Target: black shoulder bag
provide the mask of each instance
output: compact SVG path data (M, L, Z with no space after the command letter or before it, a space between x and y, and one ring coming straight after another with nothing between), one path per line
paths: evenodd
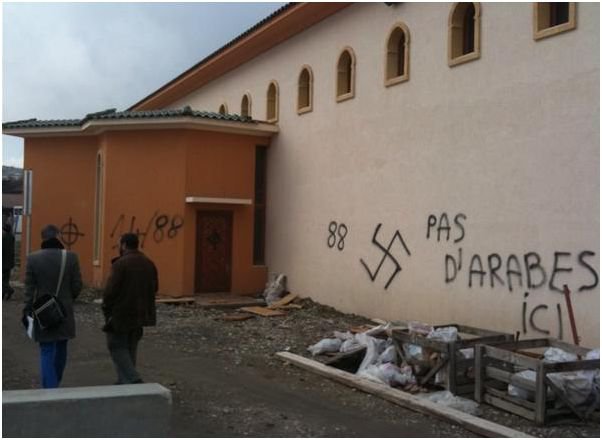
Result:
M33 308L33 314L41 330L57 328L65 319L66 315L62 305L59 300L58 297L64 274L66 263L67 252L63 249L61 252L61 264L60 273L56 290L55 295L45 294L36 299L34 297Z

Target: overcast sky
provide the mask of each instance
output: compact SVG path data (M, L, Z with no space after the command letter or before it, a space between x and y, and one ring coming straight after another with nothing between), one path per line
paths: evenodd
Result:
M110 108L123 110L149 94L284 4L279 3L10 3L3 2L3 86L2 122L31 118L46 119L81 118L88 113ZM3 165L22 166L22 139L3 135Z

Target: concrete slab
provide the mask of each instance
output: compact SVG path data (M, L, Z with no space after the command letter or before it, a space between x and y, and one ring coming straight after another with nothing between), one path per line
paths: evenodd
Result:
M135 385L103 386L50 389L2 391L3 437L164 437L168 435L172 401L170 390L158 384L139 384Z

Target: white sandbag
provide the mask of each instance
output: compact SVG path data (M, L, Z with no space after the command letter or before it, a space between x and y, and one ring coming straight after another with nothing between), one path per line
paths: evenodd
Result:
M513 397L517 397L526 400L534 400L534 393L526 389L509 384L507 390L508 394ZM536 372L532 370L525 370L520 372L513 375L511 379L515 377L522 378L523 380L527 380L531 382L535 385L536 377Z
M479 404L476 402L468 399L453 395L450 391L443 391L432 393L427 396L422 397L434 403L458 410L470 414L477 416L480 414Z
M400 373L403 377L405 381L406 384L417 384L417 382L416 378L413 373L412 367L409 365L404 363L400 368Z
M383 325L379 325L368 330L362 333L369 336L372 336L380 334L386 332L386 331L391 329L392 325L389 321L387 323Z
M396 363L397 361L397 353L394 345L389 345L379 356L377 359L376 363L379 364L392 363Z
M357 349L363 346L354 338L352 339L347 339L343 341L340 347L339 351L342 353L346 353Z
M566 362L570 362L578 360L577 355L565 351L559 348L555 347L550 347L545 350L544 355L544 362L549 363Z
M466 359L473 359L474 357L474 348L468 348L464 349L460 349L459 351L465 360Z
M334 331L333 333L334 337L342 340L343 341L349 340L351 339L355 339L355 338L354 334L349 331L345 332Z
M593 392L595 371L574 371L576 372L552 373L547 376L559 389L563 391L567 399L574 405L578 406L588 401Z
M419 361L424 360L424 358L423 351L421 346L412 344L405 343L402 345L406 356L410 359L407 360L415 360Z
M319 354L326 353L338 352L342 343L341 339L335 338L326 338L328 339L323 339L317 343L307 348L309 352L310 351L314 357Z
M600 352L598 347L597 349L593 349L588 352L585 356L585 360L599 360L600 358Z
M398 385L406 385L407 383L411 383L413 377L410 370L410 375L407 374L407 371L402 372L399 367L391 363L385 363L378 365L370 365L362 371L358 373L358 377L362 377L391 386Z
M267 304L269 305L279 300L283 295L286 290L286 277L284 274L280 274L270 273L270 278L263 293L265 299Z
M418 334L424 336L426 336L434 330L432 326L428 324L417 321L410 321L408 324L408 329L411 334Z
M449 327L443 327L434 329L428 333L427 338L430 339L445 342L449 342L456 341L458 332L457 327Z
M356 341L361 345L366 346L366 353L362 362L360 366L357 371L357 373L361 372L369 366L376 364L377 361L380 354L384 350L385 342L386 341L375 338L364 333L356 335Z

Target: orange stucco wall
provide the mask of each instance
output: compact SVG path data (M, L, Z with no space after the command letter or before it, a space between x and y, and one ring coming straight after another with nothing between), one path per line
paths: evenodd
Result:
M159 271L160 291L161 295L182 296L195 293L196 249L196 223L198 211L216 209L233 211L231 292L241 294L255 293L263 289L267 275L266 266L253 266L253 231L254 211L251 205L186 204L186 196L254 199L255 145L269 145L269 139L192 130L175 130L113 131L94 137L27 139L25 150L25 167L34 169L33 250L39 247L39 230L45 223L67 224L70 216L83 234L72 248L80 254L85 282L100 287L104 285L110 271L110 260L118 254L118 240L123 233L132 231L139 234L142 251L154 261ZM99 260L93 261L94 220L96 183L96 157L100 152L103 164L101 242Z
M177 131L154 131L150 132L116 132L108 133L103 136L102 149L104 164L104 198L102 244L100 267L95 274L95 285L103 284L109 272L111 258L118 256L118 243L120 235L126 232L138 232L142 251L152 259L159 269L161 294L177 295L182 292L183 241L181 231L168 238L168 228L174 217L183 217L184 169L184 146ZM157 228L157 221L164 223L168 224L161 228Z
M24 168L33 170L31 249L34 251L40 248L41 241L40 230L47 224L55 224L67 234L70 220L72 225L75 225L81 234L70 248L78 253L84 282L90 283L92 279L92 257L94 213L95 163L98 139L94 137L64 137L60 138L30 138L25 140L24 157ZM25 261L25 246L22 245L22 261ZM71 234L72 241L77 235ZM26 230L26 224L22 230Z
M269 145L269 139L219 133L201 132L188 132L187 136L186 163L186 196L225 198L254 199L255 153L255 145ZM195 259L196 238L196 216L198 210L229 210L233 212L232 265L232 293L247 294L262 291L265 286L267 275L266 266L253 266L253 232L254 212L253 205L189 204L186 209L186 222L190 227L185 230L191 239L186 241L185 260L190 261ZM185 265L185 286L187 291L194 289L194 265Z

